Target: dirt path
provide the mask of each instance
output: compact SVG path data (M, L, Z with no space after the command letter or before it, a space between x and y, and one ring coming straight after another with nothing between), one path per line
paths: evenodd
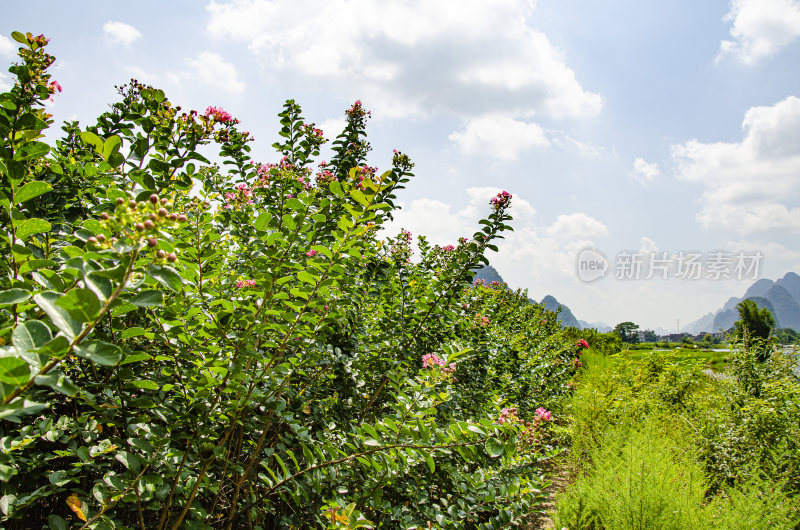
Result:
M541 503L540 507L545 513L536 515L531 517L528 523L524 528L526 530L548 530L554 528L552 516L555 506L556 497L572 482L574 473L567 465L563 463L555 466L549 473L551 484L545 491L546 499Z

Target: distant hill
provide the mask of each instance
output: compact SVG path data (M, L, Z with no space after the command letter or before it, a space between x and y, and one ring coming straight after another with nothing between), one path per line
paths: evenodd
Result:
M613 330L613 328L607 324L603 322L594 322L590 323L583 320L578 320L579 325L583 329L594 329L601 333L605 333L609 332Z
M775 281L768 279L760 279L752 284L746 291L742 297L730 297L721 308L700 318L684 327L683 331L693 334L708 332L726 331L731 328L738 319L737 304L746 299L752 300L760 307L768 309L774 316L778 327L789 328L800 332L800 275L793 272L787 272L784 277Z
M491 283L494 281L501 283L505 283L503 279L493 266L488 265L484 265L484 266L474 271L473 281L482 280L487 283Z
M600 332L611 332L613 328L602 322L598 322L590 323L576 319L570 308L565 305L560 303L556 298L551 295L546 295L540 303L547 309L553 311L561 310L557 318L563 327L575 327L581 329L586 328L595 329ZM473 281L480 280L490 284L493 282L505 283L502 277L495 268L489 265L485 265L478 269L474 270L474 274ZM530 299L531 303L538 303L534 300Z
M561 310L557 317L563 328L564 327L572 327L581 328L581 326L571 311L568 307L559 303L552 295L547 295L542 299L541 303L547 310L556 311Z

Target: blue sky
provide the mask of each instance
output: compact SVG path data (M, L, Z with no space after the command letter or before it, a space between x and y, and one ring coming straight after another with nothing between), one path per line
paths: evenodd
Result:
M731 295L741 296L753 279L713 278L703 269L700 279L659 278L617 279L620 251L638 255L646 265L651 254L675 265L681 252L696 252L706 264L715 251L762 255L757 276L775 279L791 269L800 272L800 196L800 2L794 0L610 1L564 0L407 0L402 2L277 0L213 1L136 2L136 8L115 1L39 2L35 11L19 1L6 6L0 26L0 61L12 62L15 47L8 38L13 29L46 34L57 61L53 73L64 88L51 108L57 121L76 119L87 125L115 99L114 87L133 77L164 89L172 101L188 109L219 105L235 115L256 138L254 157L272 162L278 113L285 98L294 98L330 138L339 132L346 108L358 98L374 113L368 129L374 164L385 168L395 147L413 156L416 178L399 198L405 207L396 224L444 245L473 232L492 195L502 188L514 194L515 231L489 259L512 286L525 288L537 300L550 293L570 307L579 319L613 324L630 319L647 328L673 329L719 307ZM584 284L576 273L578 251L589 246L600 251L610 260L606 278Z

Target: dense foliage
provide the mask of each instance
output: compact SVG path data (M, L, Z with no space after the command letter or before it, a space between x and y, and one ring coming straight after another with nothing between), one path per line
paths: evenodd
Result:
M800 382L797 375L796 352L789 355L774 347L766 360L759 360L763 347L735 343L726 375L705 372L703 364L690 361L681 353L651 352L633 361L630 355L584 357L586 366L579 376L571 403L571 460L577 471L577 479L558 500L556 526L578 529L625 528L796 528L800 523L800 446Z
M398 151L385 173L368 166L365 129L369 114L358 101L346 111L347 127L333 142L333 159L317 163L324 133L303 118L299 105L289 100L281 113L277 163L258 163L250 158L251 137L228 112L211 106L203 114L173 105L161 90L133 82L119 88L120 99L89 128L68 122L53 146L42 140L52 121L42 103L61 89L46 71L54 59L46 52L47 38L15 33L21 60L10 68L15 86L0 98L0 260L4 273L0 281L0 507L5 528L398 527L497 528L515 524L535 507L541 485L541 462L557 451L549 443L550 408L568 391L580 346L564 337L554 315L504 286L472 285L472 274L508 227L511 196L504 192L491 200L479 232L443 248L418 239L416 257L409 232L381 240L378 232L393 214L395 195L412 177L410 159ZM218 150L221 165L210 163L205 154Z

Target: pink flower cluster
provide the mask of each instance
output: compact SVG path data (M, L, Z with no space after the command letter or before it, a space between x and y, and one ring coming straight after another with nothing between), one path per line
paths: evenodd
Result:
M455 364L452 363L448 365L446 363L442 358L435 354L425 354L422 358L423 368L430 368L439 367L443 373L449 374L455 371Z
M451 252L455 250L455 246L451 245L447 245L442 248L442 250L445 252Z
M317 251L313 249L312 249L308 251L304 254L308 257L313 257L317 255Z
M489 324L490 320L489 318L480 314L476 314L476 321L481 327L485 327Z
M506 191L502 191L490 200L491 205L497 210L503 209L507 206L513 196Z
M371 112L363 110L361 99L355 101L351 108L345 111L346 115L351 118L361 118L365 116L371 117Z
M500 413L497 422L501 424L508 423L516 423L520 421L517 412L517 408L503 408Z
M582 348L583 349L587 349L590 347L589 346L588 342L584 339L579 339L576 344L578 346Z
M549 421L551 420L551 412L542 407L538 407L535 412L537 416L540 420Z
M37 35L39 36L33 37L31 33L27 34L27 39L29 43L36 43L39 47L47 45L50 41L50 39L45 37L43 34Z
M62 92L62 88L60 84L55 80L51 80L47 85L48 90L51 94L60 93Z
M225 124L234 124L239 123L239 120L232 117L229 113L222 109L217 107L209 106L206 110L204 116L208 119L210 119L214 122L219 122Z
M230 203L243 204L253 204L252 194L252 190L246 183L241 183L235 186L235 192L227 192L223 195L229 204L225 204L225 208L230 209L234 205Z
M254 281L256 280L238 280L236 283L237 288L241 288L240 289L248 287L255 287L256 282Z

